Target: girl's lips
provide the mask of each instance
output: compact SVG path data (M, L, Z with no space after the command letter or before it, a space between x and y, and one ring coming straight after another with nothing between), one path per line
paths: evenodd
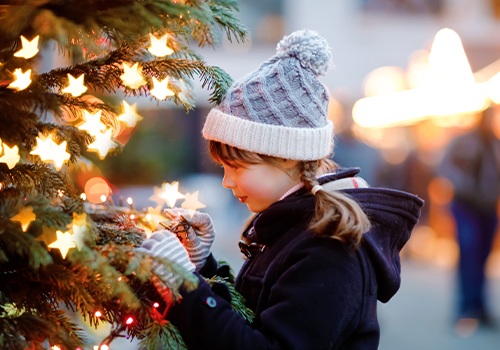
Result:
M238 200L242 203L244 203L247 199L249 197L246 196L244 197L238 197Z

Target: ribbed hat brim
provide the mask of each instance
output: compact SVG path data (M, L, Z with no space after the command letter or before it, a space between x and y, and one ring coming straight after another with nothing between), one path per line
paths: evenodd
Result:
M333 123L328 120L326 126L319 128L297 128L259 123L247 120L227 114L217 109L212 109L208 115L203 130L203 136L207 139L217 141L241 149L261 154L292 160L316 160L321 159L330 155L333 149Z

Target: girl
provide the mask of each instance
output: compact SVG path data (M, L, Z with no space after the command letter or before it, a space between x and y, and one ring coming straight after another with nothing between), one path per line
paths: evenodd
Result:
M224 167L223 186L227 188L256 215L242 235L248 243L242 245L248 257L237 277L235 287L246 299L248 307L255 311L255 320L251 326L232 309L229 301L215 293L200 275L200 286L192 292L183 292L183 300L169 309L167 317L180 331L190 349L377 349L379 340L379 328L376 311L377 299L386 303L400 286L400 267L399 252L408 239L418 219L422 201L413 195L388 189L370 188L362 179L355 177L359 169L327 172L333 143L333 124L328 119L328 91L317 79L329 69L331 54L327 42L314 31L302 30L285 37L278 45L277 54L230 88L220 106L209 113L203 131L204 137L210 140L210 155ZM197 274L209 277L216 273L217 265L209 250L215 234L207 214L196 213L191 217L184 215L195 230L188 231L188 240L184 240L185 250L170 231L157 232L141 246L151 254L172 259ZM176 211L168 211L172 218L177 218Z

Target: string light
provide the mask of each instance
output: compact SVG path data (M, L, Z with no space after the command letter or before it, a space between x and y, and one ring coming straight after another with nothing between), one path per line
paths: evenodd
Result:
M109 350L109 349L108 345L104 344L102 346L101 344L100 350Z
M162 81L158 81L155 77L152 77L153 81L154 87L150 92L153 96L160 100L164 100L167 96L172 96L176 94L172 91L168 89L168 82L169 78L167 77L163 80Z
M13 74L14 74L16 78L8 87L8 88L15 89L19 91L26 89L30 84L31 83L31 79L30 77L31 73L31 69L29 69L24 73L21 72L23 71L19 68L15 70Z
M142 77L142 68L136 63L130 68L126 63L122 62L124 73L120 77L126 86L132 89L136 89L142 86L147 84L146 80Z
M15 53L14 54L15 57L21 57L27 59L34 57L38 52L38 46L39 36L37 36L31 41L27 40L24 36L21 35L21 39L22 45L23 48Z
M69 84L66 88L62 90L62 92L71 94L73 97L77 97L81 95L86 91L87 91L87 87L84 86L84 74L82 74L77 78L75 79L72 75L68 73Z
M94 315L99 318L100 316L101 318L102 314L99 310L95 312Z
M107 197L105 196L107 195L101 195L100 199L101 199L102 202L105 202Z
M81 193L80 198L81 196L81 199L85 201L86 199L86 194L85 193Z
M127 326L128 325L131 325L134 321L135 320L131 317L128 317L126 321Z
M157 302L156 301L153 305L154 308L158 308L159 307L159 303Z
M152 34L150 34L151 45L148 49L149 52L158 57L163 57L169 55L173 53L173 50L168 47L167 44L167 40L168 34L166 34L159 39L158 39Z
M37 144L30 154L40 156L42 161L48 161L53 162L57 170L61 168L64 162L70 158L70 154L66 152L67 142L68 141L64 141L59 145L54 142L52 138L52 134L48 137L44 137L41 133L36 139Z

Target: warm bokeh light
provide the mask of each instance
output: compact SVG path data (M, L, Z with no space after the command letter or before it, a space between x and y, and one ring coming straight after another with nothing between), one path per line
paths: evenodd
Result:
M87 87L84 86L84 74L81 74L78 78L74 78L71 74L68 73L69 84L66 88L62 90L63 93L67 93L72 95L73 97L77 97L81 95L86 91L87 91Z
M21 223L22 229L25 232L29 225L32 221L36 220L36 216L33 212L33 208L30 206L21 206L19 211L16 215L9 219L12 221L17 221Z
M406 90L407 88L405 80L404 71L399 67L395 67L389 66L387 67L383 67L376 69L368 74L364 82L364 92L366 97L374 96L396 92Z
M109 184L105 178L101 177L93 177L86 182L84 191L88 201L95 204L99 204L102 203L101 196L105 196L103 197L106 198L110 195L111 191Z
M99 310L95 312L94 315L99 318L100 316L101 318L102 314Z
M200 191L196 191L192 194L188 193L185 194L185 200L182 204L181 206L182 208L190 210L194 212L195 211L199 209L204 208L207 206L198 200L199 192Z
M125 101L122 101L123 105L123 112L122 114L118 116L118 120L126 123L128 127L135 127L136 123L141 120L143 119L136 111L136 103L131 106Z
M135 320L131 317L128 317L126 321L127 326L128 325L131 325L134 321Z
M425 54L415 55L409 67L408 76L411 87L419 86L414 89L387 93L380 95L364 98L356 102L353 108L353 118L356 123L364 127L383 127L413 124L425 118L433 116L461 115L474 113L486 109L489 103L487 95L487 83L476 83L459 37L456 33L449 29L443 29L437 33L428 60ZM384 78L380 72L381 77L376 79L380 85Z
M428 188L428 193L431 200L435 203L439 205L445 205L449 203L453 199L454 191L453 185L450 180L445 178L441 177L439 178L435 178L429 183Z
M151 45L148 49L149 52L158 57L163 57L169 55L173 53L173 50L171 49L167 46L167 42L168 34L166 34L159 39L156 38L153 34L149 34L150 36Z
M80 198L85 201L86 199L87 198L85 193L81 193Z
M387 163L395 165L400 164L404 162L408 156L409 152L409 150L404 148L405 147L395 147L397 148L383 149L381 150L381 154L383 158Z
M54 350L61 350L61 348L56 345L54 345L54 347L53 345L51 349Z
M64 232L58 231L56 232L57 236L57 240L51 244L50 243L49 248L55 248L59 249L64 260L65 256L66 257L68 250L76 247L76 243L74 241L70 232Z
M136 63L130 67L124 62L122 64L123 66L124 74L120 76L124 84L128 87L132 89L136 89L142 86L147 84L147 81L143 78L142 73L142 67L139 67L138 63Z
M37 144L32 150L30 154L34 155L38 155L42 161L46 162L46 161L50 162L54 164L56 169L59 171L65 161L69 160L71 155L66 151L67 147L67 141L63 141L59 144L55 143L53 139L53 133L46 137L42 134L38 134L40 135L36 138Z
M9 85L8 84L8 88L14 89L20 91L26 89L31 83L31 79L30 77L31 73L31 69L29 69L24 73L23 74L21 69L15 69L14 74L16 79Z
M335 133L339 133L343 132L346 128L348 123L344 123L344 109L341 103L334 97L330 96L328 107L328 120L332 121L335 128Z
M3 143L3 145L1 140L0 139L0 163L6 163L9 169L10 169L14 168L17 163L18 163L20 159L19 150L17 145L10 147L7 144ZM2 153L2 148L3 150L3 156Z
M176 94L172 91L168 89L168 84L169 78L167 77L163 80L162 81L158 81L155 77L152 77L153 81L154 87L150 92L153 96L160 100L164 100L167 96L172 96Z
M105 195L101 195L100 200L102 201L100 202L105 202L107 197Z
M95 136L101 132L101 130L105 130L106 129L106 125L104 125L101 121L101 117L102 111L100 110L94 114L92 114L85 110L84 113L84 121L77 126L80 130L82 130L87 131L90 135Z
M170 184L165 182L162 186L163 191L160 195L160 197L166 201L169 206L173 208L175 204L178 199L185 198L185 196L179 192L178 191L179 183L176 181Z
M27 59L34 57L38 52L38 46L39 36L36 36L33 40L29 41L25 37L21 35L22 49L13 54L16 57L21 57Z
M117 144L111 140L112 136L112 129L108 129L104 133L100 132L94 135L95 141L88 145L88 150L98 153L99 157L103 160L110 150L116 148Z
M130 197L127 198L127 203L130 205L134 204L133 203L133 199Z
M102 346L101 344L100 350L109 350L109 349L108 345L104 344Z
M486 83L487 85L487 92L488 96L494 103L499 104L500 104L500 73L499 73L494 76Z
M429 57L429 64L435 73L440 76L441 80L449 86L466 85L475 85L475 80L460 38L456 32L450 29L446 28L441 30L436 34Z
M159 303L157 302L156 301L153 305L154 308L158 308L159 307Z

